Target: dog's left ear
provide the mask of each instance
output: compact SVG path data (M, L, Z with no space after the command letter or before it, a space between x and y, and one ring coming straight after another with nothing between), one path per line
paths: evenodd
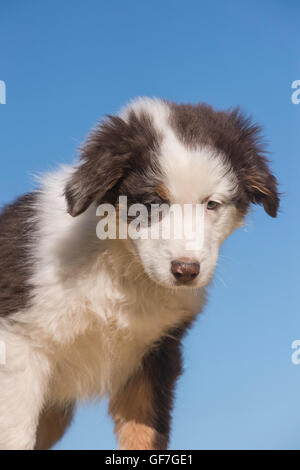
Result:
M244 181L247 193L251 203L263 205L266 213L272 217L276 217L277 215L280 200L277 188L277 180L271 172L268 166L266 159L260 155L255 155L253 159L253 163L251 167L247 169L247 173Z
M280 199L277 188L278 184L275 177L270 170L267 158L265 157L264 142L262 138L262 130L260 126L252 122L251 119L243 115L238 107L231 114L235 127L233 138L234 143L233 148L233 152L234 156L232 160L235 168L239 177L240 182L248 200L251 203L264 205L265 212L272 217L276 217L278 211Z

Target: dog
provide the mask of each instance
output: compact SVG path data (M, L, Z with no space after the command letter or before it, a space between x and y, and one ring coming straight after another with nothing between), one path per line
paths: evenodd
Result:
M182 371L181 340L205 305L206 287L212 278L221 244L234 230L242 225L251 203L262 205L269 216L276 217L279 205L278 185L266 159L259 126L251 122L239 109L217 111L206 104L178 104L165 100L150 98L138 98L122 109L118 115L106 117L92 132L80 150L80 158L74 165L64 166L42 177L36 190L21 197L3 209L0 218L0 339L5 346L6 360L0 367L0 449L49 449L59 440L70 423L77 401L109 396L109 411L115 423L115 430L120 449L166 450L169 442L171 416L176 380ZM169 239L142 237L152 226L150 218L135 225L137 237L105 237L98 226L106 217L98 208L114 208L117 216L121 211L120 197L125 197L130 208L136 204L143 207L198 205L202 210L199 225L201 229L196 235L175 237L172 227ZM129 226L136 220L129 214L120 218L117 226ZM155 220L158 227L171 216L169 211ZM188 218L193 225L195 213Z

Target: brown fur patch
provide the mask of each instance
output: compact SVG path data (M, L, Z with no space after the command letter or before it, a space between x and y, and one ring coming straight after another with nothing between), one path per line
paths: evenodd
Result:
M157 194L161 197L163 201L168 201L170 196L169 197L169 192L166 186L162 183L157 186Z
M157 440L156 435L156 431L152 428L146 425L132 421L128 422L121 427L119 434L120 450L159 450L156 446L156 442Z
M113 416L116 424L115 429L120 445L121 450L155 449L156 432L153 426L154 420L153 397L151 384L148 377L140 370L127 384L123 391L111 402L110 408L110 412Z
M55 407L55 406L45 409L41 414L39 420L35 450L46 450L51 448L63 435L66 429L70 424L72 420L74 408L73 403L65 407Z
M130 379L122 392L112 403L111 410L114 414L116 419L122 419L128 421L132 420L149 423L152 421L154 413L152 406L153 395L152 393L151 384L148 377L140 370L134 377Z

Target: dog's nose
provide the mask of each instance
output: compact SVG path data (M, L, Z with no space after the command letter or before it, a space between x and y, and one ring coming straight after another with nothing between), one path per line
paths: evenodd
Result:
M188 258L181 258L171 262L171 271L178 282L183 283L187 283L191 281L197 277L200 271L200 266L199 262L192 260Z

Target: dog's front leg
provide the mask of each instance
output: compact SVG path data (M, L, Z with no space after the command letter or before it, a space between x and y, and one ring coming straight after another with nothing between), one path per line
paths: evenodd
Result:
M36 434L38 419L43 403L48 377L48 367L47 360L39 354L32 350L21 338L15 337L14 338L7 334L0 336L5 338L6 350L6 358L5 363L0 366L0 450L30 450L34 449L36 438Z
M110 410L115 422L115 430L121 450L163 450L167 448L169 440L170 426L174 387L177 378L181 372L181 359L179 338L173 337L168 337L144 359L142 366L136 374L130 379L126 385L115 397L111 399Z

